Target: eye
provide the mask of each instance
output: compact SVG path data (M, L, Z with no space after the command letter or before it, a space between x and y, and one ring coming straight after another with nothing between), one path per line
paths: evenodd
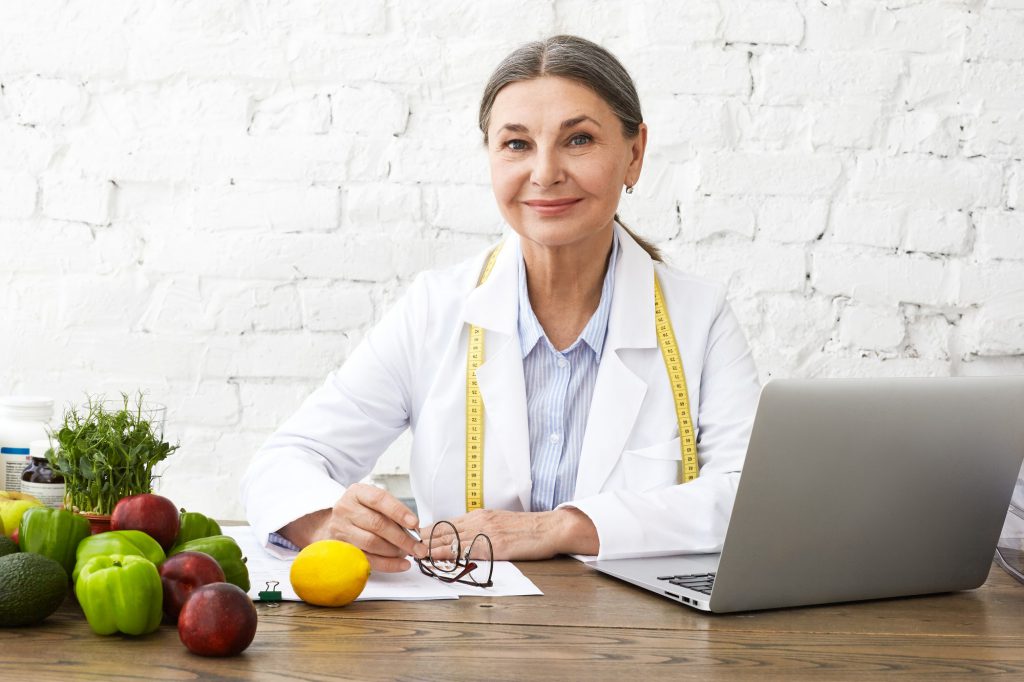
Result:
M522 151L526 149L527 145L525 141L518 139L514 139L506 142L503 146L507 149L514 151Z
M582 146L590 142L593 138L588 134L581 133L573 136L570 140L570 146Z

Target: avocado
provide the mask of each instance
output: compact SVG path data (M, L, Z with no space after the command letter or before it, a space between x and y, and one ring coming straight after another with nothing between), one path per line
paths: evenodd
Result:
M0 557L15 553L19 551L18 545L11 539L0 534Z
M68 576L59 563L45 556L27 552L18 552L0 558L0 627L15 627L36 624L52 614L63 602L68 592Z

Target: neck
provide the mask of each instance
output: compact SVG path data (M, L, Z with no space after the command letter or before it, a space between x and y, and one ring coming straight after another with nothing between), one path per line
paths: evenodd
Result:
M568 347L576 340L599 305L604 277L612 246L613 234L613 222L607 227L586 240L569 245L552 247L525 240L521 241L531 306L547 337L558 350Z

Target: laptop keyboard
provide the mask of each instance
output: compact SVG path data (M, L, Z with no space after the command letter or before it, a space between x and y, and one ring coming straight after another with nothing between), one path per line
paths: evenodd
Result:
M705 573L703 574L694 574L667 576L659 576L658 579L666 581L672 584L690 589L707 595L711 594L712 589L715 578L715 573Z

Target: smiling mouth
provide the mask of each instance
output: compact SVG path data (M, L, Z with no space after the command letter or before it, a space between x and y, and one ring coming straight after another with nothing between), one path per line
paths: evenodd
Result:
M531 208L536 214L542 217L548 217L559 216L568 212L583 199L575 199L541 200L535 200L523 202L526 206Z

